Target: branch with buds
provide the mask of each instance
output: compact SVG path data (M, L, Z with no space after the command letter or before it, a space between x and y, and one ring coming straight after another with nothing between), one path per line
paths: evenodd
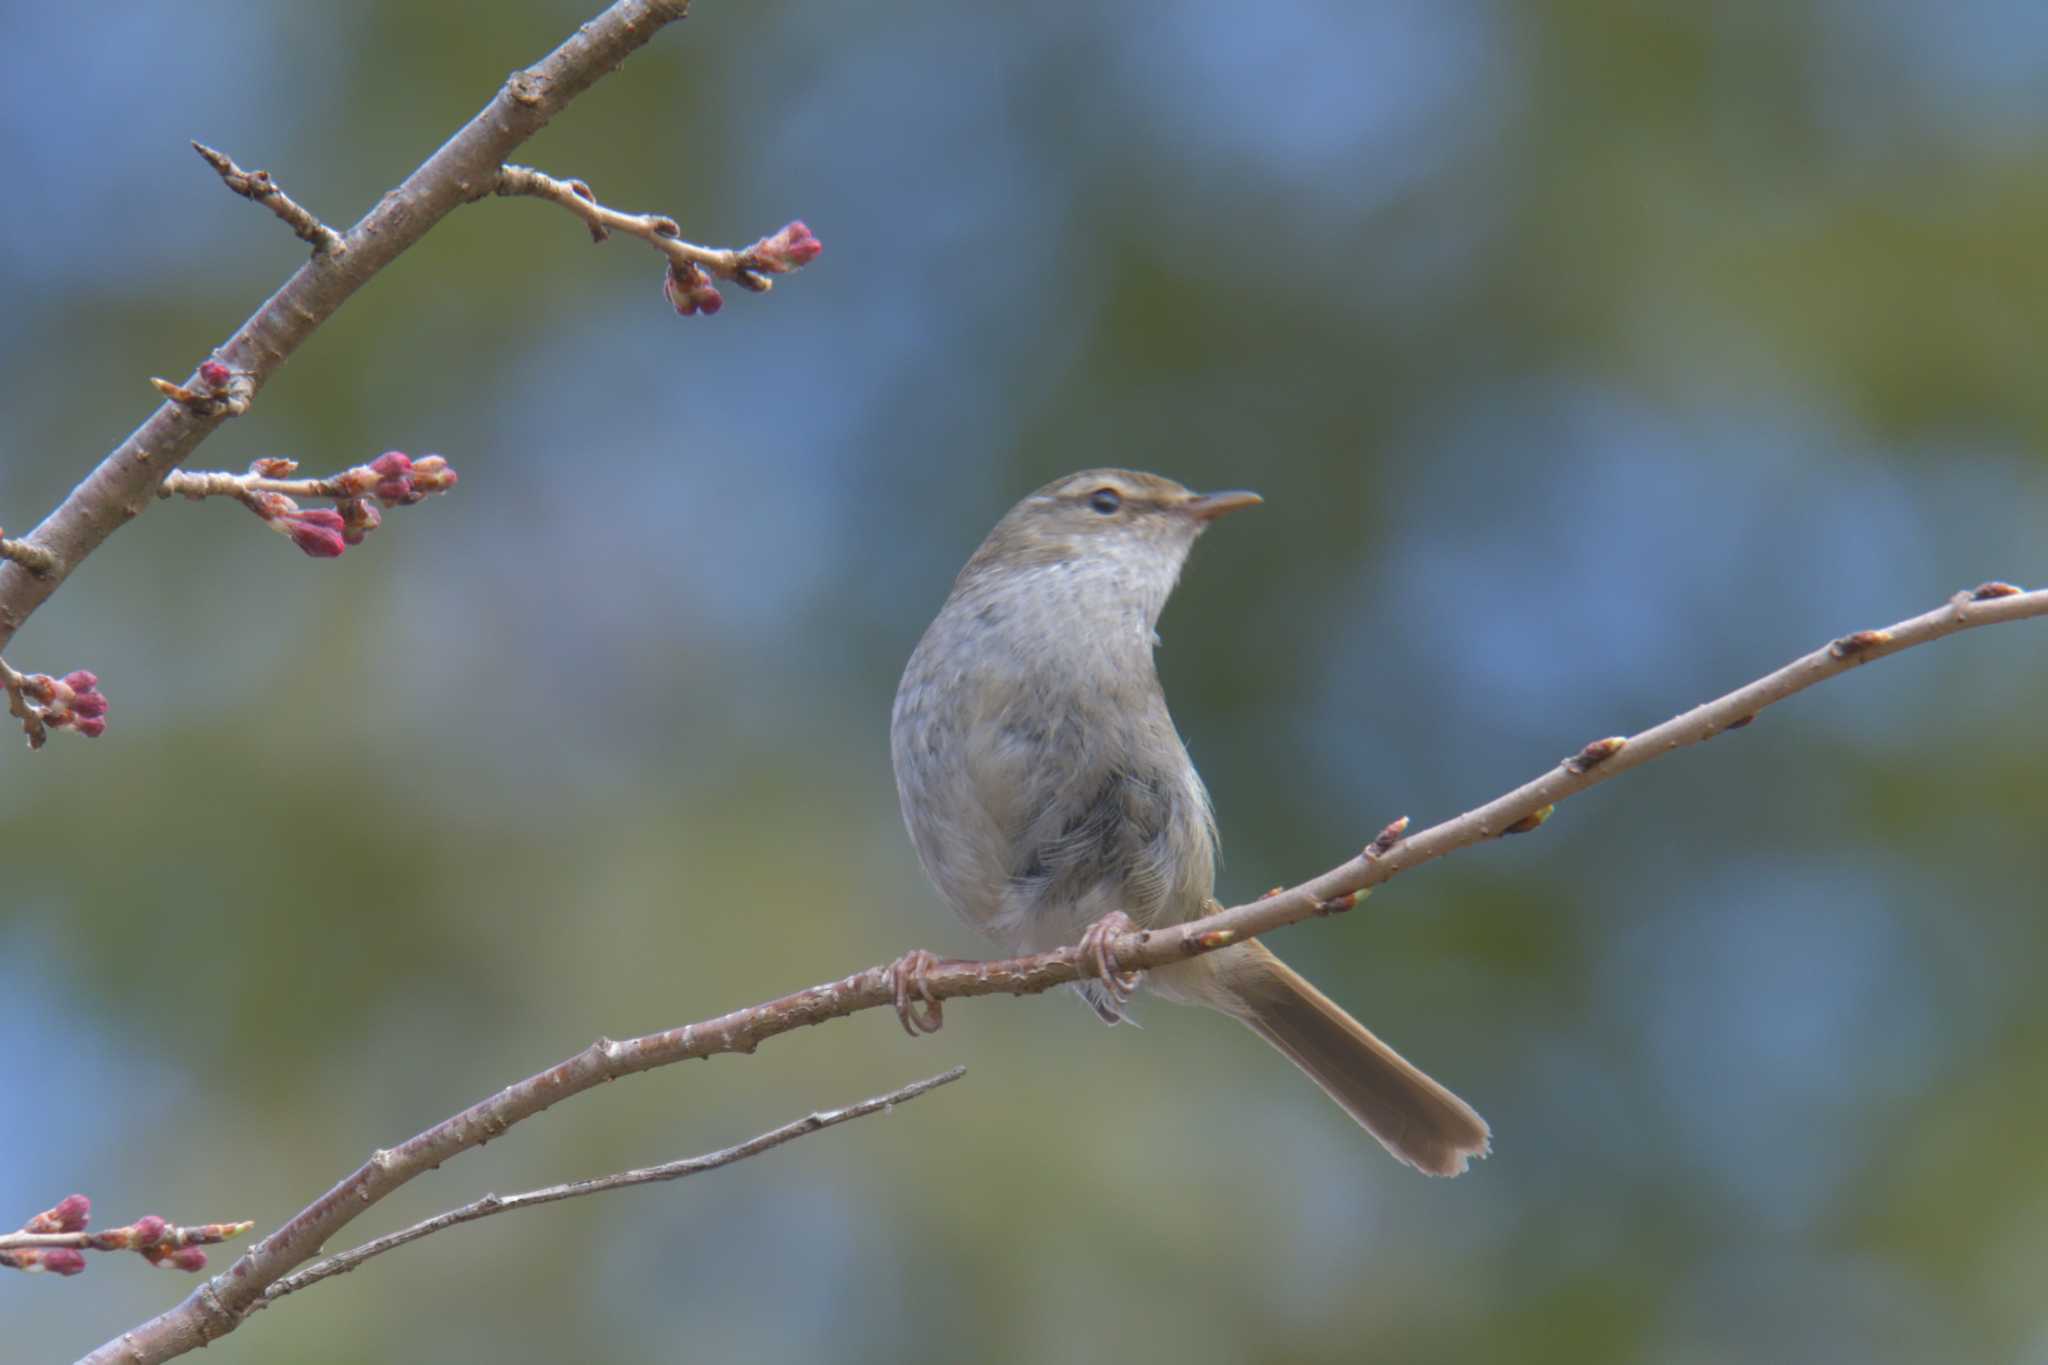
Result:
M306 492L260 484L293 482L281 474L201 475L181 485L178 469L226 420L249 412L258 393L285 362L357 292L456 209L497 192L552 198L577 212L599 237L613 229L645 237L670 259L663 286L672 304L684 313L713 313L723 303L713 279L729 280L757 292L816 258L823 248L800 221L739 251L683 243L672 220L616 213L596 204L587 186L506 165L512 154L573 101L688 11L688 0L615 0L542 59L510 75L488 104L344 232L328 226L288 195L267 172L244 170L223 152L193 144L229 190L269 210L314 248L309 258L184 380L152 379L164 402L80 481L66 498L24 537L0 537L0 651L6 651L20 627L107 538L167 493L234 496L310 556L332 557L367 534L395 501L379 492ZM73 707L51 710L34 675L9 674L8 705L35 742L62 716L94 719ZM428 483L454 475L428 457L407 470L414 492L442 491ZM302 508L297 498L333 498L333 508ZM230 491L223 479L247 484Z
M643 240L667 257L669 264L664 280L664 296L681 316L716 314L724 301L712 281L714 277L739 284L751 292L766 293L774 286L771 276L792 273L815 260L822 252L822 244L802 221L794 221L743 249L707 248L683 240L678 222L662 215L622 213L600 204L588 184L580 179L560 180L528 167L508 164L500 168L493 191L497 196L533 196L558 204L584 221L595 244L604 242L614 230Z
M181 1228L156 1215L148 1215L131 1224L94 1233L85 1231L90 1220L91 1202L84 1194L71 1194L50 1209L36 1215L17 1233L0 1235L0 1266L31 1272L70 1276L84 1272L87 1251L134 1251L150 1264L194 1273L204 1268L208 1259L201 1247L241 1237L254 1226L251 1222L214 1223Z
M414 460L402 452L392 451L328 478L296 479L297 462L281 458L258 459L246 474L175 471L164 477L158 497L181 496L194 501L210 497L233 497L312 558L338 558L348 546L358 545L383 522L380 509L412 505L453 488L460 478L439 454ZM297 498L328 498L336 502L335 508L301 509Z
M81 668L57 679L45 674L21 674L0 658L0 687L5 689L10 714L20 720L30 749L40 749L47 740L48 729L65 727L95 739L105 731L109 700L99 691L97 675Z
M1178 925L1124 932L1030 956L994 961L941 961L924 952L718 1017L623 1041L601 1039L560 1063L498 1092L371 1159L248 1251L228 1272L169 1311L86 1358L90 1361L134 1365L170 1359L232 1332L269 1292L359 1214L415 1178L568 1098L615 1080L686 1060L753 1051L770 1038L866 1010L892 1007L908 1028L913 1009L929 1031L941 1022L940 1003L954 997L1037 993L1099 973L1142 971L1219 949L1311 918L1347 912L1395 874L1501 836L1532 831L1550 819L1558 802L1679 749L1749 725L1768 706L1868 662L1972 628L2048 616L2048 590L2029 592L1996 581L1957 594L1942 607L1883 629L1848 634L1757 680L1634 736L1614 736L1587 743L1529 782L1481 806L1411 835L1406 816L1389 823L1356 857L1310 880Z

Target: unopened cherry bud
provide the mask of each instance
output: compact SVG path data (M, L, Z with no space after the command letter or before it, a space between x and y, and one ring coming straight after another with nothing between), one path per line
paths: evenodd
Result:
M341 556L347 546L343 536L344 525L341 515L332 509L318 508L298 511L279 517L275 522L305 554L311 557L330 558Z
M75 1193L67 1196L51 1209L47 1216L55 1226L53 1230L63 1232L82 1231L90 1220L91 1200L81 1193ZM88 690L97 684L97 677L85 670L78 670L64 678L65 683L77 690Z
M822 253L822 244L801 219L787 224L776 233L759 241L747 254L758 268L773 273L786 273L811 263Z

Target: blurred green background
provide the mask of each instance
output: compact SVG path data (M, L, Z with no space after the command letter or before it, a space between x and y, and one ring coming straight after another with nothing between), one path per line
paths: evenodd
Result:
M1845 631L1888 623L1986 578L2047 579L2048 11L2020 0L1714 6L1604 2L737 5L706 0L520 153L719 244L805 217L827 245L815 268L708 321L668 313L654 255L528 200L466 207L349 305L195 466L287 453L324 472L392 448L449 455L464 481L332 564L306 560L233 505L163 505L96 554L8 650L20 669L95 668L115 706L108 736L0 756L0 1213L9 1223L79 1189L100 1216L280 1221L365 1155L589 1041L683 1023L924 947L980 954L923 883L900 829L885 743L896 673L957 567L1010 501L1052 475L1114 461L1269 499L1205 540L1164 623L1166 689L1220 808L1231 899L1332 866L1397 813L1428 824L1503 790L1595 736L1641 729ZM963 1061L969 1080L902 1110L701 1179L450 1232L296 1299L211 1350L209 1361L2048 1361L2048 1005L2042 628L2019 625L1912 652L1771 711L1755 728L1572 801L1540 835L1461 854L1275 945L1493 1121L1497 1155L1456 1183L1414 1177L1227 1020L1151 1004L1141 1030L1104 1031L1069 995L957 1005L939 1037L912 1044L884 1012L606 1088L413 1185L350 1229L365 1237L469 1198L685 1155ZM346 224L595 4L12 4L0 112L13 171L0 207L0 525L25 529L153 406L147 375L186 375L305 255L276 221L225 192L184 143L201 137ZM68 1359L187 1292L190 1279L107 1258L76 1280L0 1276L9 1358Z

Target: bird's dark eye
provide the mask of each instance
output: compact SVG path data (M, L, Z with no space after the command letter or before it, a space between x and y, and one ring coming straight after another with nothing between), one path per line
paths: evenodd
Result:
M1105 516L1115 514L1122 507L1122 499L1118 492L1111 488L1105 487L1097 490L1090 495L1089 504L1093 510Z

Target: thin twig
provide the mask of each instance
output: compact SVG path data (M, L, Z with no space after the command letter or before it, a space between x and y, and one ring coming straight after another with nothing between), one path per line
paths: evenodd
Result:
M561 180L529 167L508 164L500 167L493 192L501 197L539 197L569 210L586 224L594 242L603 243L614 230L639 238L663 254L670 263L664 291L678 313L716 314L723 299L709 281L711 276L732 281L753 292L766 293L772 288L772 275L794 272L818 257L823 247L803 222L794 221L743 249L708 248L683 240L678 222L663 215L623 213L600 204L590 186L580 179Z
M225 471L190 471L178 470L166 476L159 488L159 497L181 496L186 498L229 497L243 500L252 492L273 492L297 498L336 498L360 495L363 490L352 485L341 475L319 478L287 478L267 477L254 473L236 474Z
M548 200L572 212L590 227L595 242L603 242L610 230L637 237L679 264L696 264L722 279L731 280L757 292L765 292L773 285L759 266L750 262L744 250L705 247L682 240L680 225L672 218L654 214L629 214L600 205L586 181L557 179L531 167L508 164L501 167L493 193L505 197L528 196Z
M201 1248L240 1237L255 1225L246 1221L180 1226L152 1214L130 1224L94 1232L85 1229L90 1219L91 1202L84 1194L72 1194L51 1209L35 1216L18 1232L0 1233L0 1266L32 1272L51 1272L64 1277L79 1273L87 1266L83 1252L134 1251L151 1264L192 1273L204 1268L208 1258Z
M2048 616L2048 590L2027 593L2004 583L1991 583L1955 595L1945 606L1881 630L1848 634L1766 676L1634 736L1593 740L1533 780L1477 808L1406 838L1406 817L1391 823L1356 857L1309 881L1177 926L1128 933L1109 940L1114 959L1124 971L1156 968L1312 918L1350 909L1371 889L1398 873L1504 834L1534 828L1558 802L1663 755L1748 724L1764 708L1864 663L1974 627ZM562 1101L612 1080L690 1059L754 1051L763 1041L794 1030L896 1003L894 973L886 965L708 1020L625 1041L601 1039L562 1062L504 1089L366 1162L248 1251L228 1272L161 1318L97 1350L87 1361L106 1364L162 1361L232 1330L264 1291L306 1260L359 1214L408 1182ZM1039 993L1088 974L1081 948L1071 946L1008 960L936 962L922 977L927 998Z
M560 1184L509 1196L490 1195L319 1262L268 1287L257 1309L331 1276L349 1272L372 1257L450 1227L503 1213L644 1184L670 1181L726 1166L824 1129L890 1109L963 1077L967 1068L959 1067L842 1108L814 1112L736 1145L711 1153L593 1179Z
M283 192L266 170L245 171L224 153L195 140L190 145L218 174L230 190L267 208L292 228L295 234L313 247L315 256L337 256L346 251L346 243L340 235Z
M47 741L47 729L40 709L33 705L27 695L28 678L0 659L0 689L4 689L8 702L9 713L21 721L29 749L40 749Z

